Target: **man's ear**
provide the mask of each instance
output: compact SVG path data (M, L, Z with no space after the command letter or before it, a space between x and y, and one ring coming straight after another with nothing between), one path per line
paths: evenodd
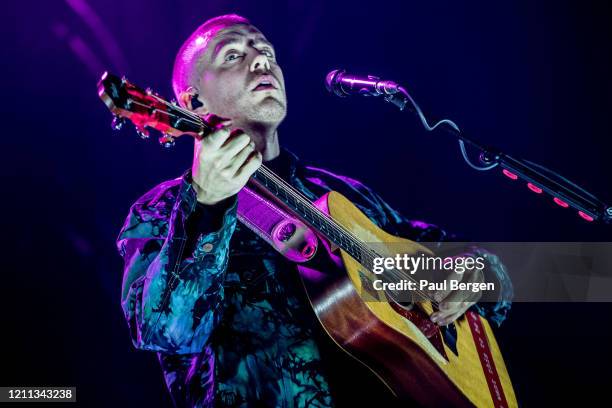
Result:
M180 104L185 107L189 110L199 115L199 116L203 116L209 113L200 97L193 89L189 89L189 90L181 92L179 99Z

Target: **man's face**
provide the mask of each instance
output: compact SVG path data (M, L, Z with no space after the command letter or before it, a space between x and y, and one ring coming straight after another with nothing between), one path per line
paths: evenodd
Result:
M268 42L261 32L251 25L239 24L224 28L217 32L210 41L203 56L199 61L200 66L198 70L201 74L197 79L200 97L204 103L206 110L217 115L231 119L235 122L274 124L279 124L286 115L286 97L283 73L276 61L275 54L272 44Z

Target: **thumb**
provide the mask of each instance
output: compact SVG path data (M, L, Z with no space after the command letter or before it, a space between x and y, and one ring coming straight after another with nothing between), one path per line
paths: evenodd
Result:
M231 123L231 119L222 117L214 114L212 113L207 113L203 118L204 122L212 128L215 129L219 127L225 127L230 125Z

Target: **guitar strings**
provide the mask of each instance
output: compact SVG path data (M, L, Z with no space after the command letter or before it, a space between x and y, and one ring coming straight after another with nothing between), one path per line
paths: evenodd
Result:
M196 114L188 110L181 107L177 104L171 103L158 96L154 94L150 95L156 99L156 100L173 109L175 109L180 112L187 116L189 116L193 119L197 120L199 123L202 119Z
M177 118L184 121L189 122L199 127L203 127L203 122L202 124L201 120L197 121L179 117L179 116L163 110L159 110L154 108L156 112L161 112L166 114L169 116ZM131 103L135 104L148 109L151 109L151 106L144 104L134 100L131 100ZM167 101L165 105L168 105ZM164 101L162 100L160 99L160 101Z

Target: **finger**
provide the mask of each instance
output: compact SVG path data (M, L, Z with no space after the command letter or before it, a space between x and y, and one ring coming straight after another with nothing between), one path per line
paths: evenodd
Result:
M465 313L475 302L463 302L454 312L447 315L437 317L437 324L441 326L445 326L453 322L465 314Z
M451 287L450 282L452 280L459 282L463 280L463 274L457 274L453 270L446 272L443 277L440 281L445 283L444 287L448 289L439 290L434 292L432 296L435 302L441 302L444 300L453 292L450 288Z
M238 171L245 163L249 159L250 155L254 152L255 148L254 142L250 141L246 146L233 157L232 158L228 167L234 176Z
M230 136L231 133L228 127L223 127L216 130L202 140L205 142L211 147L215 149L219 149L227 140Z
M230 158L234 157L239 152L246 146L251 142L251 138L241 129L235 129L231 131L231 132L229 137L220 148L220 153L224 156Z
M223 118L219 116L212 114L208 114L203 117L204 123L210 128L210 132L205 132L204 136L196 135L196 140L201 140L205 139L217 130L223 128L228 128L232 126L232 122L231 119Z
M482 293L480 290L476 291L465 289L467 290L456 290L443 301L457 301L461 300L466 301L476 302L482 297ZM468 284L472 284L476 283L483 282L483 276L482 271L478 270L471 270L473 271L465 272L462 276L462 281Z
M479 300L482 294L480 291L475 292L471 290L463 289L457 289L450 292L446 297L439 301L439 308L444 309L450 307L453 303L457 303L466 301L470 301L475 302ZM469 273L464 273L462 281L468 283L473 283L479 280L477 274Z
M438 304L438 311L429 316L431 321L439 323L441 320L445 320L459 312L463 312L477 301L478 294L470 291L456 290L449 294L446 299Z
M262 154L258 151L254 151L247 159L243 165L239 169L236 173L236 177L243 177L248 178L261 166L262 162Z
M459 316L464 313L470 307L475 303L467 300L462 302L455 302L447 304L444 308L441 308L430 316L430 320L435 323L439 324L444 323L448 321L453 321Z

